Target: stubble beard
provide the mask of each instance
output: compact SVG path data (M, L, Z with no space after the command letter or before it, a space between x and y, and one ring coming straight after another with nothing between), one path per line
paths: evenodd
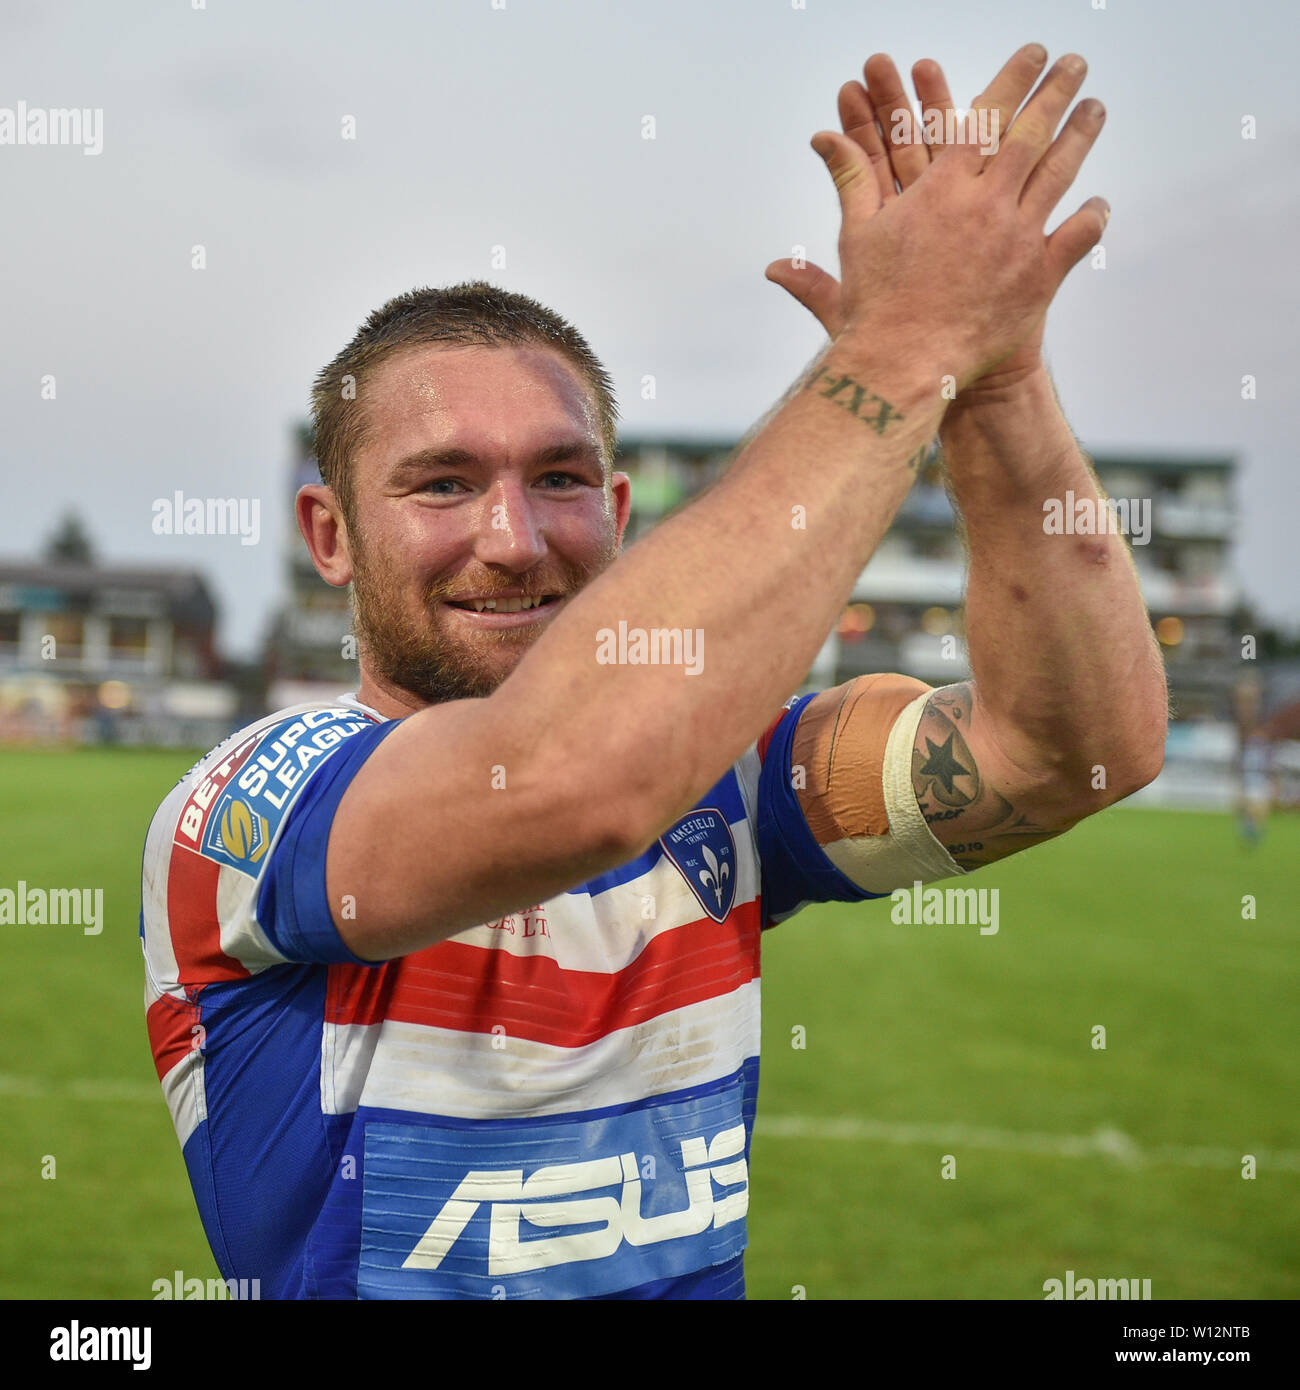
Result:
M469 581L464 575L432 581L423 590L418 608L412 612L401 578L382 553L371 549L355 526L350 533L353 568L352 599L354 626L362 659L372 676L428 705L459 699L487 697L497 689L537 639L539 627L483 631L462 641L449 635L443 601L471 590L479 595L521 587L527 594L558 593L566 596L578 592L617 557L617 541L613 536L597 560L587 566L557 555L538 576L492 575Z

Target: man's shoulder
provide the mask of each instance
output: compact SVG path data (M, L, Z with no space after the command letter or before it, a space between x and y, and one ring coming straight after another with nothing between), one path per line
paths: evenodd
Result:
M354 694L343 694L334 699L322 698L287 706L262 716L236 730L192 764L163 797L155 811L153 820L172 818L179 836L187 824L194 831L207 822L215 801L237 794L239 782L256 797L265 796L274 804L275 788L268 789L268 758L281 762L299 746L308 751L298 753L290 760L301 767L306 759L318 757L365 728L388 722L383 715L361 703ZM260 762L260 769L254 774L249 766Z
M352 721L371 723L385 722L384 716L359 702L353 694L345 694L333 699L322 698L287 706L264 715L234 731L195 762L181 777L176 785L200 781L217 767L233 759L241 759L256 746L288 731L296 724L302 724L303 730Z

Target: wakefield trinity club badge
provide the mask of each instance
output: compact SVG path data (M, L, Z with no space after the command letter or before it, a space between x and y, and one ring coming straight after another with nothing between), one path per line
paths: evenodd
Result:
M688 882L707 914L718 923L723 922L730 911L734 899L736 883L736 851L731 829L725 817L717 809L707 808L693 811L669 829L659 840L664 850Z

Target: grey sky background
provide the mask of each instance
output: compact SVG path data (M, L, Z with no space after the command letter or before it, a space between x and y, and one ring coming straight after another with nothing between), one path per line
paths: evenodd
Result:
M576 323L615 377L626 431L739 436L771 406L824 341L819 324L762 273L796 244L833 272L839 217L833 187L808 138L836 124L835 93L873 51L891 52L904 74L920 56L943 63L957 103L967 105L1015 47L1032 40L1089 58L1088 94L1107 103L1108 125L1054 222L1098 192L1112 203L1105 271L1078 266L1049 317L1048 354L1070 422L1087 448L1239 455L1237 568L1248 595L1270 619L1298 625L1295 367L1300 360L1300 118L1293 99L1300 19L1286 0L1033 0L880 4L845 0L638 0L377 0L134 2L7 0L0 12L0 105L103 107L103 150L0 146L0 270L6 331L0 335L0 409L5 426L0 556L31 556L68 508L82 513L105 559L204 568L222 604L221 645L233 655L253 656L284 586L290 428L305 412L310 380L375 305L410 286L482 278L533 295ZM154 536L152 502L180 489L188 495L261 498L262 538ZM57 400L40 400L43 374L57 376ZM639 398L645 373L657 377L657 400ZM1257 377L1258 399L1240 399L1244 374ZM206 247L207 270L190 269L192 245ZM657 139L640 138L644 115L656 117ZM356 117L357 139L341 139L343 116ZM1241 139L1243 116L1256 117L1257 139Z

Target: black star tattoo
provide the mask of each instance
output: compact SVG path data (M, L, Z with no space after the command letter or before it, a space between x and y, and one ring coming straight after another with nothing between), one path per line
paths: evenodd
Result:
M926 741L929 752L928 759L920 770L921 775L935 777L942 783L946 794L951 795L954 790L953 781L958 776L972 776L972 771L962 766L953 754L952 747L955 733L950 733L944 744L938 745L927 737Z

